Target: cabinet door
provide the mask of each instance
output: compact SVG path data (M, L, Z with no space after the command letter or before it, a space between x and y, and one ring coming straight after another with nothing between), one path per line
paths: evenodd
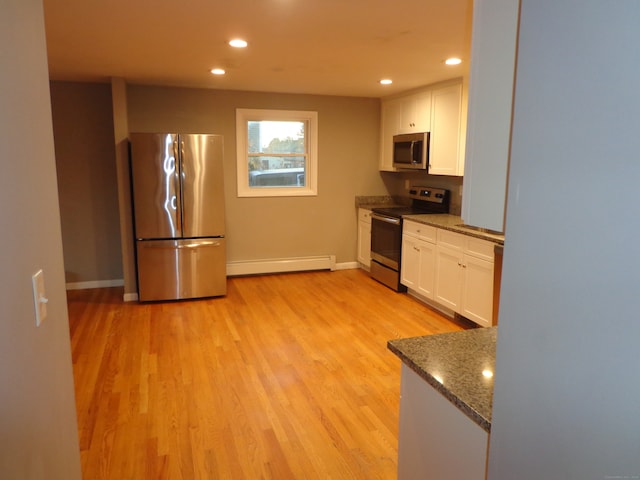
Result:
M402 247L401 270L401 283L411 289L417 290L419 281L420 269L420 249L418 245L419 240L414 237L407 235L403 235Z
M413 94L403 98L401 105L400 128L400 133L409 133L426 132L430 130L431 122L431 109L432 95L430 91Z
M480 325L485 326L491 326L492 322L493 302L493 270L494 266L493 262L485 260L468 255L464 255L463 264L465 277L463 285L462 300L462 308L460 314Z
M429 174L452 175L463 175L463 161L461 153L462 141L462 85L458 84L437 89L432 92L430 149Z
M436 249L436 261L435 300L453 311L459 312L460 308L463 276L464 271L461 267L462 261L462 253L454 249L438 245Z
M371 237L371 223L361 218L358 222L358 248L357 252L358 262L366 267L370 267Z
M418 241L420 257L419 260L419 269L418 286L417 291L423 296L430 299L434 299L435 283L436 248L436 245L423 241Z
M401 112L401 103L399 99L383 101L381 109L381 127L380 150L380 155L379 170L384 171L396 171L393 167L393 136L399 133L400 118Z

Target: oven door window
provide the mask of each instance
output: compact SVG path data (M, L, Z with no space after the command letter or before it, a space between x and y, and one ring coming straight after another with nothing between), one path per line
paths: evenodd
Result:
M400 258L402 234L401 225L389 223L372 217L371 253L384 258L378 258L374 255L373 258L378 260L382 263L397 269L399 264ZM390 262L385 262L386 259Z

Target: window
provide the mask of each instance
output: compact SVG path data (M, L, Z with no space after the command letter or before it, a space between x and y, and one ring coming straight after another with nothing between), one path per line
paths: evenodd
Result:
M236 109L237 169L238 197L290 196L310 196L317 195L317 112L269 110Z

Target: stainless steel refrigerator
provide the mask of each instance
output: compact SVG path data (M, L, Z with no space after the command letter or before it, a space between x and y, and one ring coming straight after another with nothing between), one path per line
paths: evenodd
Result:
M223 138L218 135L131 133L130 138L132 183L139 301L171 300L226 295L226 259L223 160Z

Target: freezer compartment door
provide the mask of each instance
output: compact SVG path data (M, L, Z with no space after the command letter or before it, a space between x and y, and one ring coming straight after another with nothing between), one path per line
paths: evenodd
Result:
M133 189L133 200L136 238L173 238L182 236L181 212L182 208L180 190L180 164L178 156L178 136L173 134L160 134L132 133L130 137L131 145L131 169Z
M225 234L225 224L223 161L223 137L218 135L202 135L180 134L179 139L181 162L182 188L182 212L183 238L220 236Z
M137 241L138 287L139 301L173 300L226 295L227 286L226 269L226 244L224 238L193 239L175 240Z

